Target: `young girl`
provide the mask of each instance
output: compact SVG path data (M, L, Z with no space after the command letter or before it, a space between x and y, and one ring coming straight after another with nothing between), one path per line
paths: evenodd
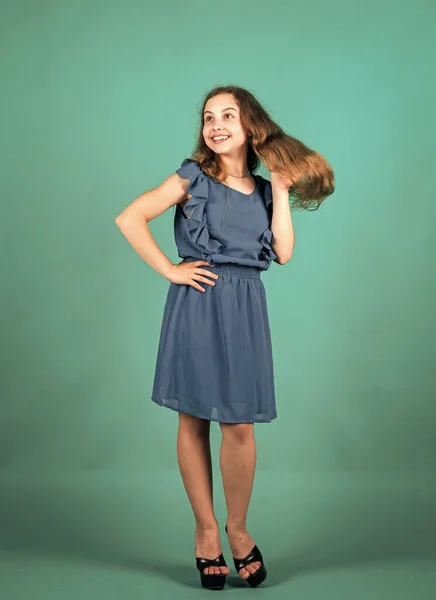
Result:
M227 509L226 527L235 567L241 578L254 588L265 580L266 570L261 552L246 529L246 519L254 478L256 458L254 423L268 423L277 417L275 398L272 352L266 295L261 275L273 261L282 266L290 260L294 246L294 234L290 208L315 210L334 189L334 177L331 167L322 156L282 130L249 91L235 86L213 88L204 99L201 110L201 127L193 156L184 160L178 169L157 187L136 198L116 219L116 223L131 245L150 266L170 281L164 312L157 356L152 398L155 403L178 412L177 456L182 478L195 518L195 555L202 586L211 589L222 589L229 571L221 551L219 531L213 507L212 466L209 439L211 421L219 422L222 434L220 464ZM156 244L146 224L175 204L174 230L180 263L173 265ZM270 170L270 181L255 173L260 161Z

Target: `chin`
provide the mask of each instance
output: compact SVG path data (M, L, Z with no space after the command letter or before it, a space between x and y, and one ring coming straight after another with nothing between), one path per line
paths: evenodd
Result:
M225 150L218 147L219 148L211 148L212 151L216 154L224 154L228 153L229 149Z

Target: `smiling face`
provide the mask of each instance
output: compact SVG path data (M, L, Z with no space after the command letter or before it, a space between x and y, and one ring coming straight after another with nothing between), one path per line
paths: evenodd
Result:
M233 95L225 93L217 95L209 99L205 105L203 117L203 135L206 145L214 152L218 154L226 154L231 153L244 147L247 143L247 135L242 125L240 118L240 110Z

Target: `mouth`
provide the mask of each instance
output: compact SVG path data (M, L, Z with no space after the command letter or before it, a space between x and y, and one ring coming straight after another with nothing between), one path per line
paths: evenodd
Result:
M211 138L214 143L217 144L224 143L222 142L228 141L226 140L230 138L230 136L226 135L227 136L221 135L219 136L214 136Z

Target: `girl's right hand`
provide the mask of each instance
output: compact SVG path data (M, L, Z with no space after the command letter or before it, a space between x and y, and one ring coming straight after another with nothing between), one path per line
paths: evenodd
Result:
M215 265L210 265L207 261L199 260L187 262L184 259L181 263L172 265L171 269L167 275L167 279L172 283L189 285L203 292L207 291L195 281L200 281L212 286L214 286L215 282L209 280L208 278L218 279L218 275L206 269L202 269L200 265L207 265L212 267Z

